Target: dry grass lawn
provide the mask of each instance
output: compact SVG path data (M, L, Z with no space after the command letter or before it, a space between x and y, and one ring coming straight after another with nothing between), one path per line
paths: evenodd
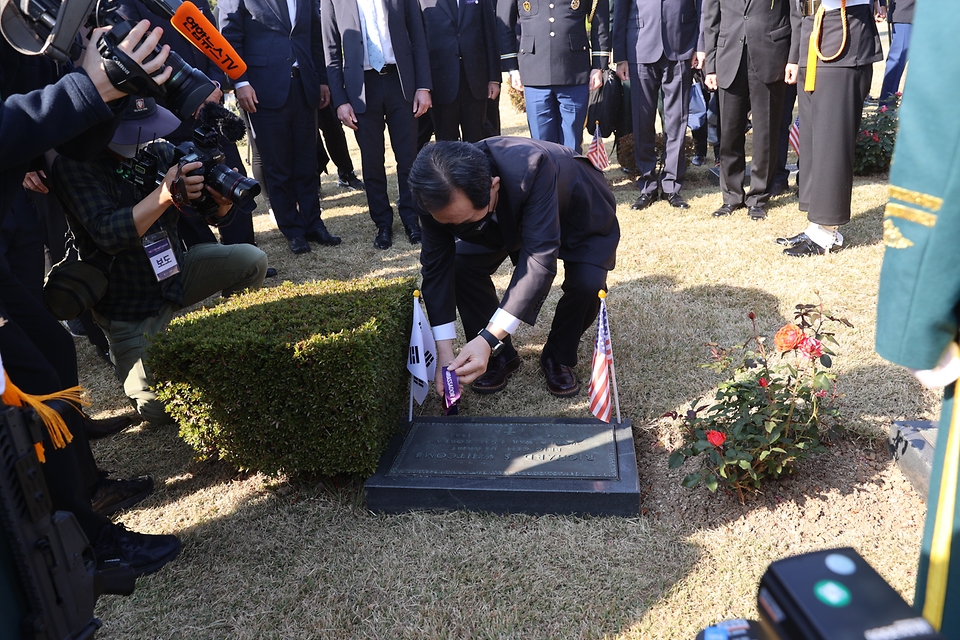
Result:
M345 478L311 485L233 471L221 463L198 463L171 428L137 427L95 445L102 466L122 475L152 473L158 486L154 495L119 520L138 531L177 533L184 542L180 558L157 574L141 579L132 597L104 596L98 606L104 639L203 638L531 638L690 639L704 626L730 616L756 617L755 588L767 563L782 556L826 546L853 545L910 601L925 507L885 454L884 435L892 419L936 417L939 398L916 385L905 371L881 360L873 349L878 274L882 257L881 218L887 186L883 178L856 180L853 221L844 230L848 248L830 257L798 260L783 257L773 238L798 232L806 225L794 195L777 198L766 221L754 223L742 212L726 220L709 216L721 199L702 168L691 168L684 191L692 208L678 212L662 202L639 214L628 209L637 191L615 164L606 174L617 197L622 233L617 269L611 273L609 302L623 414L633 420L645 497L637 518L495 516L470 513L375 515L365 510L360 481ZM717 376L697 366L707 358L704 342L734 343L749 336L748 311L755 311L762 330L769 336L789 318L794 304L815 301L815 293L856 328L840 330L837 363L848 432L826 453L803 464L794 479L770 486L762 497L742 505L734 498L679 487L684 470L668 471L666 460L678 437L677 426L661 416L715 390ZM324 176L324 219L344 244L293 257L265 214L255 217L258 242L287 281L417 273L418 251L406 243L398 222L394 249L377 252L363 194L337 191L334 178ZM522 327L516 339L524 364L506 392L485 398L466 392L462 412L469 415L589 416L585 394L563 401L547 394L536 362L560 288L556 287L537 327ZM100 416L127 411L120 386L80 340L82 379ZM527 135L523 117L505 111L505 134ZM578 375L587 380L589 340L583 341ZM440 414L435 397L422 410L427 416ZM497 283L505 286L509 272L502 270Z

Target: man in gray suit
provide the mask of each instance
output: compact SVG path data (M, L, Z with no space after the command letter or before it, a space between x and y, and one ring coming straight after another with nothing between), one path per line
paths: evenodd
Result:
M296 255L311 251L309 241L332 247L340 243L340 238L329 234L320 218L316 148L317 140L317 108L326 106L330 100L323 59L320 19L316 0L219 0L218 13L221 32L248 64L247 72L235 81L235 88L239 106L249 114L253 133L262 163L267 188L280 230L288 240L290 250Z
M645 209L658 199L658 185L664 197L674 208L687 209L689 205L679 193L685 175L686 163L683 145L687 124L691 83L699 30L700 0L621 0L614 4L613 52L618 74L623 81L630 80L634 139L634 153L639 174L638 183L640 195L631 207L636 210ZM655 121L661 88L664 104L665 162L660 176L656 175Z
M361 152L362 169L370 215L377 228L373 246L384 251L392 246L393 212L387 190L385 159L384 123L389 128L397 169L399 192L398 210L408 239L414 245L421 241L421 230L407 183L410 168L416 156L417 126L416 118L423 116L431 106L431 84L430 64L421 11L417 0L321 0L321 11L324 49L332 101L340 121L355 132Z
M786 84L796 83L799 66L788 63L793 33L790 20L790 0L703 0L703 25L705 53L705 83L710 90L719 90L720 112L720 161L723 204L712 214L718 217L730 215L745 205L752 220L766 219L765 205L769 199L769 188L776 169L779 124L781 120ZM748 112L752 112L753 159L751 168L749 193L744 194L745 162L745 135Z
M505 388L509 376L520 367L520 358L509 337L522 323L534 324L556 276L558 259L564 262L563 290L540 361L549 393L562 397L577 395L580 385L574 372L580 337L595 321L599 308L598 290L605 289L607 272L613 269L620 235L616 212L616 202L604 178L588 159L559 144L516 137L494 137L472 144L461 142L440 142L423 148L410 174L410 188L423 211L422 288L437 345L438 360L479 393L493 393ZM511 281L500 301L490 277L510 255L515 266ZM454 359L455 318L458 308L468 342ZM442 389L438 366L437 392Z

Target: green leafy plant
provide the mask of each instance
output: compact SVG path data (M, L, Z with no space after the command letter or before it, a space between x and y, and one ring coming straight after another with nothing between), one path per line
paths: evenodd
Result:
M857 136L854 167L855 175L865 175L888 172L890 167L898 128L898 112L901 93L897 93L875 109L864 112L861 122L861 129Z
M713 361L702 366L730 376L720 384L712 403L698 400L683 414L667 414L682 421L683 443L669 458L669 468L678 468L689 459L698 458L702 467L684 477L683 485L691 489L702 482L711 492L722 486L744 499L744 492L758 492L763 481L792 473L795 463L825 450L820 438L824 430L841 428L837 403L836 376L830 372L835 354L830 345L838 346L834 333L826 329L831 325L853 326L846 319L825 314L821 304L797 304L793 321L776 332L772 354L764 336L759 335L754 312L749 313L754 335L742 345L724 348L714 343L709 344Z

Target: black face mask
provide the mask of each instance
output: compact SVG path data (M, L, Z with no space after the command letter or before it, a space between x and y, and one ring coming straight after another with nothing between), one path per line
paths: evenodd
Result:
M463 240L470 240L476 238L484 237L484 230L492 221L493 212L489 211L484 217L478 220L461 223L443 225L457 237Z

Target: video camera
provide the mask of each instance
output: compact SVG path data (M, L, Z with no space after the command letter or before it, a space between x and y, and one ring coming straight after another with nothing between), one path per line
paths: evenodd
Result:
M121 17L115 0L0 0L0 31L15 49L27 55L44 55L64 63L79 56L80 50L76 37L81 27L112 26L111 30L96 44L110 82L120 91L162 99L181 120L191 117L215 88L215 84L203 73L187 64L179 55L171 50L165 64L174 70L168 81L160 85L136 63L118 48L135 24ZM230 77L235 79L245 72L246 66L230 45L194 4L177 0L140 0L152 13L170 17L173 27L212 60ZM157 46L147 61L161 51Z
M194 162L202 162L203 166L190 174L204 176L204 184L213 188L240 208L249 206L262 189L256 180L247 177L223 164L225 156L220 148L223 138L235 142L245 135L245 126L242 120L227 109L216 103L207 103L200 109L197 126L193 134L193 141L183 143L176 148L175 159L180 166ZM156 188L163 181L168 167L147 147L138 152L125 166L123 176L139 188L142 196ZM174 183L174 196L177 208L186 215L202 215L209 221L218 213L218 203L205 191L196 200L188 200L181 183Z

